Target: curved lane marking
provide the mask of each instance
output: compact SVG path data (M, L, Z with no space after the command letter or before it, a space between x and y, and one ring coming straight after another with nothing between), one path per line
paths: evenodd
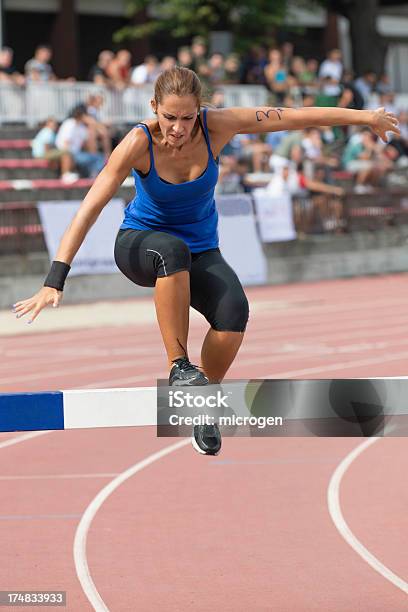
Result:
M92 579L88 565L86 553L87 535L92 522L96 514L103 504L114 491L129 478L155 462L175 451L191 443L190 439L184 439L146 457L120 474L103 488L90 503L84 513L78 525L74 540L73 551L76 573L86 596L96 612L110 612L100 595Z
M377 437L368 438L368 439L356 447L343 459L334 472L330 480L327 493L327 499L329 512L333 522L340 534L359 556L376 571L395 586L408 595L408 583L389 569L366 548L357 538L353 533L346 522L342 513L340 501L340 488L343 477L355 459L367 449L381 438Z

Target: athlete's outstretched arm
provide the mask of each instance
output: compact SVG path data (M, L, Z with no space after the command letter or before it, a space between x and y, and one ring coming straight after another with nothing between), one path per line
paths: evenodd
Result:
M227 133L231 135L239 133L259 133L286 130L294 130L322 126L361 125L369 126L386 143L386 131L392 132L399 135L398 118L392 113L386 112L383 107L376 110L356 110L337 107L307 107L295 109L291 108L270 107L241 108L237 107L224 109L208 109L208 122L210 129Z
M95 222L102 210L112 198L137 161L145 152L147 148L147 139L142 130L133 129L121 142L112 153L107 164L98 176L87 194L75 216L63 235L54 261L63 263L58 266L70 265L90 229ZM33 321L44 307L50 304L57 307L62 298L62 291L50 286L44 286L32 297L18 302L12 307L18 318L32 312L29 323Z

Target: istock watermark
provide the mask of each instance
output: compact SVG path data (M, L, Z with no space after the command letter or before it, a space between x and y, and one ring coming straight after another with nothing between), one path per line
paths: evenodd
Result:
M225 380L221 383L195 387L169 387L166 380L157 381L157 436L190 436L192 426L218 423L223 436L317 436L321 437L354 436L408 436L408 412L406 401L408 394L408 378L377 378L371 379L276 380L272 379Z

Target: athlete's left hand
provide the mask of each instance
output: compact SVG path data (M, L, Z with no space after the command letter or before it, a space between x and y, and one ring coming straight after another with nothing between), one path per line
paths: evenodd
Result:
M399 137L400 131L398 127L399 122L396 116L392 113L386 111L384 107L382 107L372 112L372 120L370 126L374 133L382 139L384 143L388 143L387 132L391 132Z

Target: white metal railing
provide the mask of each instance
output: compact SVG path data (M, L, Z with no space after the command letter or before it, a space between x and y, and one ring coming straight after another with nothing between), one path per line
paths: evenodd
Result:
M0 82L0 124L11 122L24 123L31 127L51 116L60 121L64 120L76 105L85 101L90 94L99 93L104 96L104 104L101 110L101 119L119 124L132 124L143 118L152 116L150 101L152 97L153 90L151 85L146 86L130 87L122 91L118 91L86 82L54 82L50 83L28 83L25 88ZM262 86L231 85L222 86L224 93L226 106L258 106L267 104L268 91Z

